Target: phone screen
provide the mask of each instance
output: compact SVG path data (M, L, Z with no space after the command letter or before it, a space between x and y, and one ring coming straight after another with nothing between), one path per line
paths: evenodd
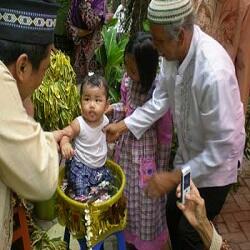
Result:
M190 173L188 173L188 174L184 176L184 190L190 186Z

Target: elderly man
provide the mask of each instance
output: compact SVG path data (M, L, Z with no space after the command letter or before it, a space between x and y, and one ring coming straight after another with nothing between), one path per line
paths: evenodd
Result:
M7 250L11 248L12 232L12 207L11 203L12 191L25 198L33 200L46 200L50 198L55 191L57 185L59 165L56 141L60 140L62 136L61 132L47 133L42 130L40 125L33 120L26 112L23 106L23 102L41 83L50 62L50 52L52 47L56 17L57 5L51 0L1 0L0 9L0 105L1 109L0 116L0 198L1 202L0 211L0 250Z
M150 22L150 30L156 47L164 59L161 65L160 83L156 88L151 99L143 106L139 108L129 117L115 125L111 125L106 129L109 140L114 140L124 131L128 129L138 138L146 131L148 127L170 108L173 114L179 145L175 159L173 172L156 173L150 181L147 190L149 195L158 196L169 192L166 212L171 241L173 249L204 249L203 244L199 236L176 207L175 187L180 181L180 169L190 165L192 178L199 189L200 194L205 200L208 218L211 220L220 212L232 183L237 182L237 168L242 158L245 138L243 106L240 100L240 94L233 64L228 54L218 42L200 30L198 26L194 25L193 9L191 0L151 0L148 10L148 18Z

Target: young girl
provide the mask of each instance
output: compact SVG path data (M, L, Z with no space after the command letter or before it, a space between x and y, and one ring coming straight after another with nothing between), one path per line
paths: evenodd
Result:
M62 154L66 159L70 159L72 157L68 171L68 181L70 186L73 190L76 200L83 201L89 194L91 187L96 186L104 180L112 180L110 172L104 165L107 157L107 150L106 137L102 130L109 122L107 117L104 114L108 106L108 88L104 78L95 74L91 76L85 77L80 89L81 99L81 107L82 115L76 118L69 126L63 129L71 136L64 136L61 141L60 144ZM74 149L70 143L74 138Z
M169 159L171 140L171 127L172 122L170 113L168 111L164 117L153 126L143 135L141 139L137 140L131 132L124 133L120 138L115 151L115 159L125 171L126 177L125 195L128 199L128 219L127 227L125 231L126 241L139 250L163 249L166 244L168 238L168 234L165 211L166 197L156 199L152 199L146 196L144 192L144 188L147 184L147 179L157 170L162 170L167 168ZM120 120L129 115L139 106L142 106L147 100L151 98L152 92L157 81L155 80L158 64L158 55L156 50L153 45L151 36L147 33L139 32L128 43L125 49L125 63L126 71L121 84L121 103L113 104L109 110L113 113L113 120ZM160 127L164 123L164 130Z

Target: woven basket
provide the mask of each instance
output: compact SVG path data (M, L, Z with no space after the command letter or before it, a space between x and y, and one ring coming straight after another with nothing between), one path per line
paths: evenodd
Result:
M120 166L113 162L114 161L107 160L106 165L119 182L117 186L119 187L118 192L106 201L96 204L90 204L78 202L67 196L61 189L61 184L64 178L64 169L61 170L59 178L59 183L57 189L57 212L58 220L61 225L66 226L74 237L78 239L85 237L87 241L87 245L90 247L105 239L108 236L113 233L124 229L126 224L127 211L126 210L126 202L123 193L125 182L125 176Z

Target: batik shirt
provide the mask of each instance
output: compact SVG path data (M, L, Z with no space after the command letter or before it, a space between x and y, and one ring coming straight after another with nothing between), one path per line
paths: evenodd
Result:
M235 65L236 73L242 96L245 96L242 100L245 104L247 103L245 95L248 95L250 86L250 44L249 40L250 36L250 1L242 0L195 0L194 2L197 15L196 20L201 29L218 41L219 41L229 54Z

